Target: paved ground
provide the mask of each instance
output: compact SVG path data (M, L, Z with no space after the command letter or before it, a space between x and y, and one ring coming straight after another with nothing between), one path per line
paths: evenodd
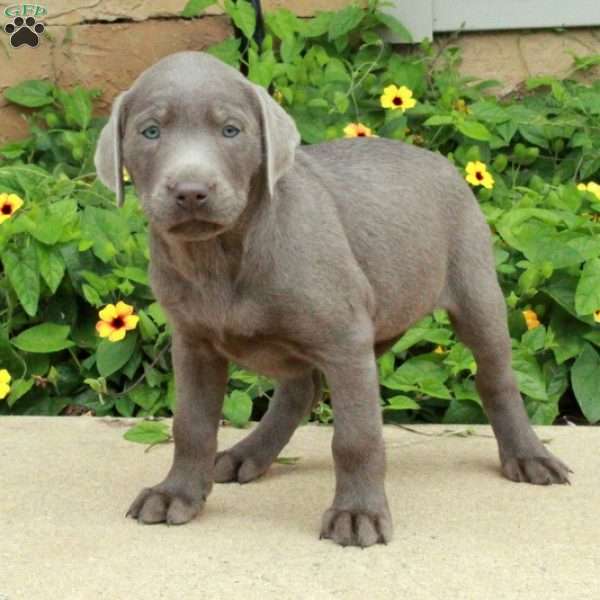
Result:
M390 545L364 550L340 547L317 539L320 516L331 500L333 485L329 427L303 426L282 455L301 457L295 465L276 464L260 483L217 485L202 516L184 527L142 526L124 518L125 510L141 486L158 482L170 463L172 446L158 447L145 454L144 447L123 440L124 422L85 418L3 417L0 421L0 600L195 599L379 599L578 599L600 599L600 428L540 428L539 433L575 471L572 486L542 488L508 482L499 476L495 444L486 427L476 428L477 436L429 435L449 431L443 427L420 427L421 435L392 427L385 430L389 461L387 488L395 524L395 539ZM221 445L228 446L245 432L228 428L221 431Z

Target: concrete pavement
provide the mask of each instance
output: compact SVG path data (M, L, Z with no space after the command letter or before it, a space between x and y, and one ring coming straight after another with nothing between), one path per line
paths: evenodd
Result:
M550 448L574 469L571 486L538 487L508 482L499 475L496 447L487 427L470 428L477 434L463 437L446 433L467 431L468 427L420 426L418 434L388 425L385 429L388 460L387 492L395 522L395 537L392 544L368 549L344 548L317 539L321 514L333 497L333 474L330 450L331 428L312 425L301 427L282 456L300 458L295 464L276 464L259 483L216 485L202 516L182 527L143 526L123 517L128 505L141 487L159 482L171 462L172 444L145 451L145 447L122 439L128 420L106 420L89 417L4 417L0 419L0 600L195 599L407 599L411 600L500 599L600 599L600 429L588 427L537 428L540 435L550 441ZM221 447L227 447L247 432L223 427L220 438Z

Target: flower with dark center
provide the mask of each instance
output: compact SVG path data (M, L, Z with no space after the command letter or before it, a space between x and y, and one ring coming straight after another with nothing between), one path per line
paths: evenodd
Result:
M395 85L391 85L384 88L384 91L380 99L381 105L384 108L388 108L392 110L399 110L403 112L414 107L417 101L413 98L413 94L412 90L405 86L398 87Z
M18 195L11 193L0 193L0 224L7 220L11 218L18 209L22 206L24 202Z
M350 123L343 129L346 138L361 137L375 137L370 128L366 126L361 123Z
M122 340L126 335L127 331L135 329L140 317L133 315L133 307L120 300L116 305L109 304L98 313L101 320L97 322L96 329L101 337L106 338L113 343Z
M472 161L467 164L465 169L466 173L465 180L473 186L482 186L488 189L492 189L495 182L491 174L489 173L485 164L479 161Z

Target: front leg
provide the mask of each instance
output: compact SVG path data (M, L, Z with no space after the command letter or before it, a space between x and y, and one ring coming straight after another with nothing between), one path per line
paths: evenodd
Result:
M127 515L143 523L183 524L194 518L202 508L213 484L214 463L217 446L217 435L227 381L227 362L216 354L208 345L198 340L191 340L174 331L173 337L172 354L177 393L177 400L173 428L175 446L173 464L166 478L156 486L143 489L129 508Z
M331 389L334 417L334 434L332 448L335 465L336 487L333 503L323 516L321 537L331 539L342 546L351 545L365 547L377 543L387 543L392 538L392 523L384 487L385 457L377 370L373 348L372 337L363 331L354 336L353 343L333 353L332 360L323 368Z

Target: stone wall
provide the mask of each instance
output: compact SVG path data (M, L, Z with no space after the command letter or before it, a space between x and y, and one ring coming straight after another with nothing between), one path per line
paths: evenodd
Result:
M114 96L121 90L127 88L133 79L148 66L167 54L187 49L200 50L229 36L231 31L228 19L212 9L201 19L185 20L178 17L185 4L186 0L77 0L70 2L55 0L44 3L50 13L44 19L46 32L37 49L24 46L15 49L10 47L7 34L0 32L0 93L8 87L26 79L49 79L64 87L80 84L102 89L103 94L97 110L106 112ZM583 55L600 51L600 30L580 30L563 32L513 32L464 34L456 42L464 49L463 72L478 77L503 81L505 93L529 76L536 74L564 74L569 70L572 60L567 50ZM345 6L349 0L263 0L265 10L281 7L289 8L300 16L309 17L319 10L330 10ZM9 105L0 96L0 142L21 137L26 130L21 110ZM3 15L5 4L0 4L0 27L9 20Z

